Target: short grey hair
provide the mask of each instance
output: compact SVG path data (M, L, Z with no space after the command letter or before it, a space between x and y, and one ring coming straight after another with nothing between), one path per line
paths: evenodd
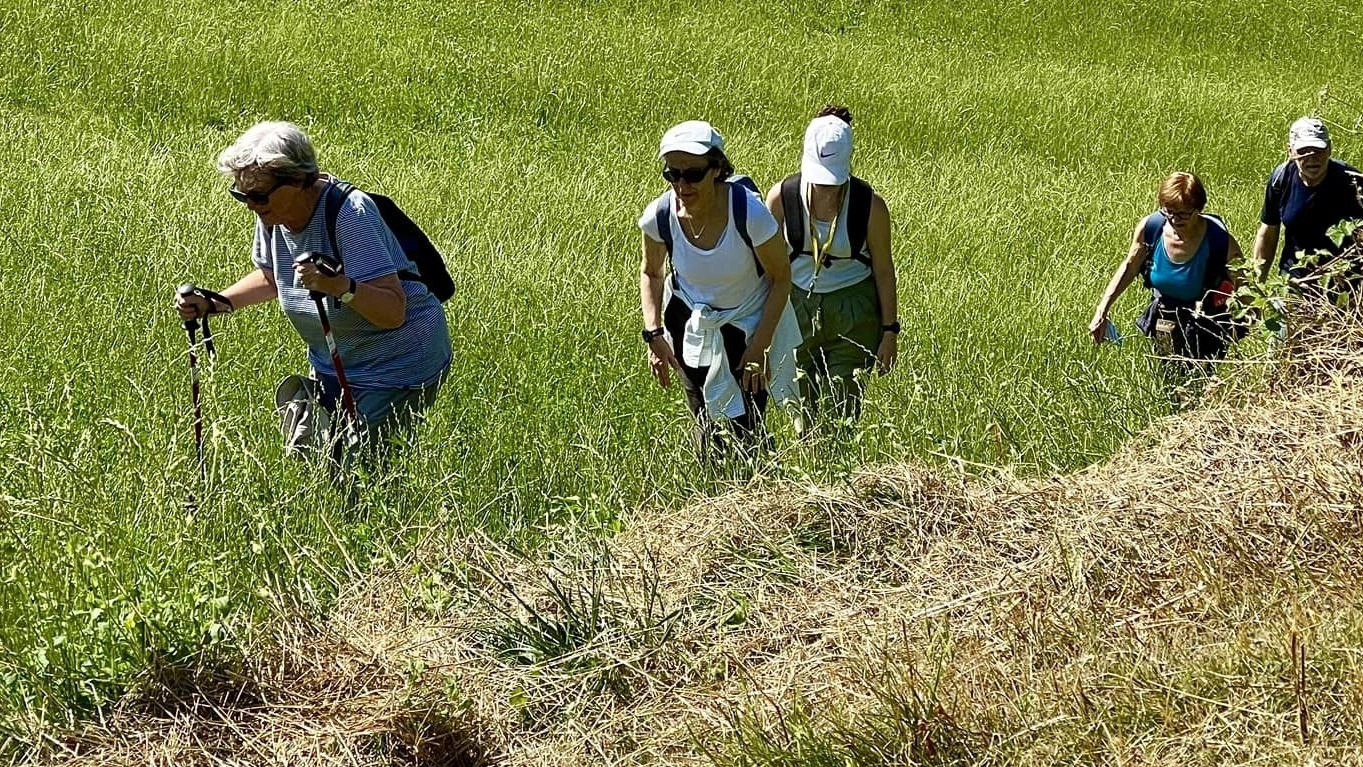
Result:
M318 173L317 155L311 141L296 124L280 121L259 122L241 135L234 143L219 154L217 164L219 172L234 178L244 171L255 168L266 170L279 179L305 179Z

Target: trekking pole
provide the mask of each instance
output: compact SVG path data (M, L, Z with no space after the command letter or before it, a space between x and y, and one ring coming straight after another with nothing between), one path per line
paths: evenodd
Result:
M200 471L201 481L206 482L206 468L203 439L203 423L200 396L200 383L198 373L198 358L196 333L199 328L199 319L191 318L183 321L183 326L188 336L189 365L194 418L194 426L196 457ZM196 287L188 283L180 286L177 291L183 299L195 294ZM211 352L211 334L205 317L204 327L205 348Z
M357 422L357 410L344 371L342 360L338 350L325 306L326 293L310 289L309 296L315 303L340 390L343 410L353 426ZM306 251L296 256L295 264L311 263L317 266L318 270L327 276L335 276L342 271L341 265L328 258L325 254L315 251Z
M201 318L197 316L183 321L183 326L187 334L189 343L189 361L194 417L196 456L199 465L201 480L206 482L206 465L203 438L203 424L200 393L201 389L198 373L198 356L196 332L202 327L203 346L210 359L216 355L209 318L215 311L218 304L226 306L228 311L234 309L231 301L221 294L186 283L182 285L176 290L181 297L198 296L208 301L210 308Z

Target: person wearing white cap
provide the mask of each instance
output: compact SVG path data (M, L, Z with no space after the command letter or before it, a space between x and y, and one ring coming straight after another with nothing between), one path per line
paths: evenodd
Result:
M1285 228L1281 257L1277 262L1280 269L1298 280L1309 278L1309 270L1299 263L1302 255L1322 251L1339 256L1343 248L1328 237L1328 231L1342 221L1363 218L1363 203L1360 198L1360 176L1354 167L1332 158L1332 145L1328 129L1322 121L1313 117L1302 117L1291 124L1288 135L1288 160L1276 167L1268 181L1253 249L1261 281L1267 279L1278 249L1280 230Z
M651 372L663 388L670 385L672 371L678 372L697 426L696 440L703 457L725 447L724 430L715 427L727 421L743 449L767 442L761 419L769 397L781 402L797 400L794 347L799 343L798 327L789 309L790 267L775 221L759 197L748 187L733 180L733 167L725 154L723 137L708 122L693 120L675 125L663 135L658 154L669 189L648 204L637 222L643 232L640 289L643 330Z
M867 183L851 174L852 142L851 115L844 106L827 106L809 123L805 135L800 173L788 177L770 192L766 203L783 230L788 249L794 286L791 301L804 339L797 352L806 415L813 420L822 405L831 405L840 422L848 425L860 415L865 386L864 372L874 368L883 375L895 365L898 349L897 283L890 247L890 216L885 200Z

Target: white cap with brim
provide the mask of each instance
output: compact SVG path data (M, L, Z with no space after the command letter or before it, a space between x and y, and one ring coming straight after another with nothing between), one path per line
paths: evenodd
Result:
M661 139L658 157L662 159L668 152L679 152L695 155L705 155L712 149L723 149L724 139L712 125L703 120L693 120L680 123L670 128Z
M850 176L850 162L853 148L851 126L839 117L830 115L816 118L809 124L805 136L801 168L802 182L824 185L840 185L847 182Z
M1327 127L1320 119L1309 117L1303 117L1294 122L1289 129L1289 149L1295 153L1305 149L1328 149L1330 145L1330 139Z

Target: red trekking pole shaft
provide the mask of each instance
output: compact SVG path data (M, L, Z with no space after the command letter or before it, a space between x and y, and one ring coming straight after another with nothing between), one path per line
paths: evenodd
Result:
M345 376L342 359L337 347L325 305L326 293L310 289L309 297L314 301L341 392L342 410L350 417L353 422L357 420L357 412L350 387ZM295 264L309 263L315 265L320 272L329 276L335 276L343 272L343 266L340 261L318 251L306 251L295 257Z
M337 347L325 306L325 294L317 291L310 291L310 296L314 301L317 308L321 325L340 389L343 411L353 420L357 417L356 407L345 374L342 359Z

